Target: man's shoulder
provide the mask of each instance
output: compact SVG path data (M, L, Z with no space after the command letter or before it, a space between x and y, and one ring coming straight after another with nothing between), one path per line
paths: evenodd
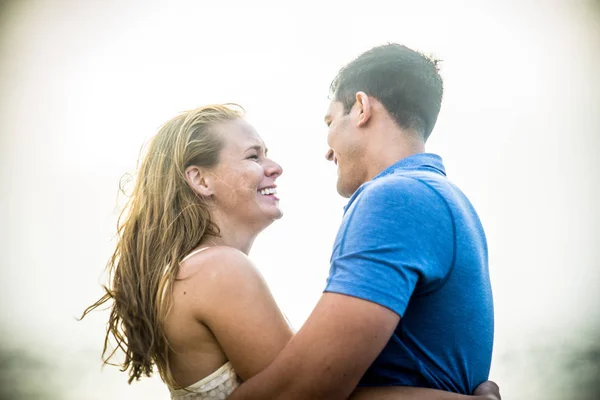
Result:
M393 173L375 179L365 184L360 195L363 201L376 202L381 201L386 202L389 200L400 201L404 199L410 199L413 201L419 199L430 199L434 201L440 196L431 184L431 181L438 181L444 179L443 177L439 177L418 171L401 172Z
M403 174L390 174L376 179L365 184L350 202L342 225L352 222L362 226L372 220L376 220L381 229L389 225L391 230L398 231L399 221L413 221L414 223L400 223L404 230L410 227L423 226L438 226L443 225L451 219L450 212L446 200L436 187L420 177Z

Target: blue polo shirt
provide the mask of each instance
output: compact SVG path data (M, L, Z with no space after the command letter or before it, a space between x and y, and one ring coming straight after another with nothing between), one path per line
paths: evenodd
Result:
M359 386L385 386L392 385L427 387L466 394L470 394L478 384L488 379L491 361L494 323L492 294L488 271L488 254L485 234L476 212L464 194L447 179L441 158L435 154L424 153L410 156L397 162L363 185L353 194L344 210L344 216L334 244L329 275L325 291L353 296L379 304L397 313L402 318L385 348L362 378Z

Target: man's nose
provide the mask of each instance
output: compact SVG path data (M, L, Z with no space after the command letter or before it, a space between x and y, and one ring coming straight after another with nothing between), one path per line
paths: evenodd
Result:
M329 149L326 153L325 158L327 159L325 160L332 161L333 159L334 153L332 149Z

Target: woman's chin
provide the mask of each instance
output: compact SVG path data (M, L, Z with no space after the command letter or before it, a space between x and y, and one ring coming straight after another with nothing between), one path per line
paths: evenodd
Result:
M281 218L282 218L283 214L282 210L278 208L277 209L271 210L267 213L266 214L267 217L265 221L265 225L263 229L267 228L268 227L275 221Z
M268 216L272 223L275 220L279 219L283 216L283 212L281 208L280 209L279 204L274 204L267 207L264 207L263 205L262 209L263 213Z
M283 214L282 210L277 206L270 206L268 207L261 207L260 214L256 215L255 216L251 225L257 229L257 232L260 232L267 228L275 221L282 218Z
M282 210L281 209L277 209L277 210L270 211L268 215L269 215L269 225L274 222L274 221L279 219L282 218L283 214Z

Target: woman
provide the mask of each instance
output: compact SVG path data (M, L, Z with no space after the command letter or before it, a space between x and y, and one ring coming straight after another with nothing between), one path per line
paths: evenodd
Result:
M106 363L116 353L108 349L109 338L126 354L122 369L129 372L129 383L144 375L151 376L154 365L171 390L172 399L226 398L240 382L256 374L269 364L293 335L262 277L247 256L257 235L282 215L276 191L276 181L283 169L268 157L266 146L251 125L244 121L242 111L233 105L211 105L183 113L164 124L152 141L141 165L132 195L120 219L118 245L108 264L111 281L104 296L86 310L83 316L111 299L112 305L103 353ZM389 389L380 394L363 388L361 398L389 398ZM457 399L463 396L422 389L424 397L446 395L448 399Z

